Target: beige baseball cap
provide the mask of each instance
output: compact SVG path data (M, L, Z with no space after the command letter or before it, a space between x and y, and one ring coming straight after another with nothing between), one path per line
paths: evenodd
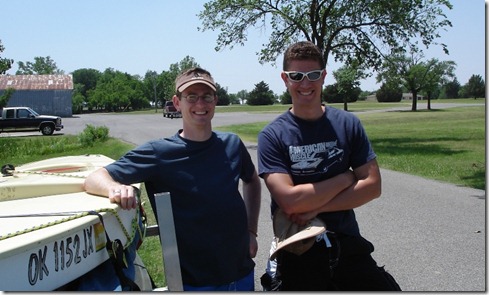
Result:
M184 73L177 77L175 85L176 85L176 91L181 93L188 87L192 85L200 83L208 86L214 91L216 91L216 86L214 80L207 71L196 68L194 71L188 71Z
M326 230L326 225L320 219L316 218L312 219L308 224L301 226L289 220L286 214L281 209L277 209L273 218L273 228L277 247L270 256L271 261L275 258L278 253L282 249L297 255L301 255L311 248L315 241L317 235L324 233Z

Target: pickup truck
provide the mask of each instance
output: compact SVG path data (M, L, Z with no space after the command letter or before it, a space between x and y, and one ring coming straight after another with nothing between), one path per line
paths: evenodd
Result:
M181 118L182 116L181 112L178 111L173 104L173 102L171 101L166 101L163 110L163 117L172 118L170 119L177 118Z
M60 131L63 127L61 117L57 116L40 115L32 109L28 107L5 107L0 109L0 132L12 132L35 131L40 131L44 135L52 135L55 130Z

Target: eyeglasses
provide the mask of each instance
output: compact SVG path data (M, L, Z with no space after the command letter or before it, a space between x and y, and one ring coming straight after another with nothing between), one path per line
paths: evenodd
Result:
M182 97L186 99L187 102L191 103L195 103L200 99L198 98L202 98L204 102L208 103L212 103L215 99L215 96L210 94L205 95L201 96L192 94L191 95L183 96Z
M300 82L305 78L303 77L307 77L308 80L312 82L319 80L325 70L321 70L316 70L308 72L288 71L284 71L284 72L291 81L296 82Z

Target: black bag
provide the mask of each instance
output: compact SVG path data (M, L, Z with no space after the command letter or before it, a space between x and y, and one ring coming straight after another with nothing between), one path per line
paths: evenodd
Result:
M280 291L281 289L281 281L271 277L266 271L261 277L260 280L261 284L263 288L263 291Z
M314 282L307 286L316 290L342 290L342 288L336 284L338 282L333 277L336 272L338 264L344 259L348 260L352 259L354 260L358 257L369 257L374 250L373 244L361 236L354 236L339 234L327 233L333 247L328 248L326 256L324 260L324 267L329 269L329 276L318 282L317 286L313 288ZM261 278L261 283L264 291L280 291L285 288L287 290L298 290L296 283L305 287L303 280L295 282L288 280L286 287L281 280L281 264L278 262L276 275L273 279L268 273L263 274ZM400 287L391 274L384 270L384 266L380 267L371 264L372 271L378 270L378 282L379 290L401 291ZM310 261L312 256L319 257L317 253L325 250L325 246L323 241L315 244L310 253L306 253L304 258ZM292 254L280 253L283 255L287 254L290 260ZM381 277L385 278L384 283L383 281ZM311 253L316 251L316 254ZM312 260L316 262L319 260ZM348 288L349 286L342 286ZM341 271L344 273L344 269Z
M396 281L393 276L384 269L384 266L380 267L378 267L380 272L382 273L391 287L392 289L392 291L402 291L402 290Z

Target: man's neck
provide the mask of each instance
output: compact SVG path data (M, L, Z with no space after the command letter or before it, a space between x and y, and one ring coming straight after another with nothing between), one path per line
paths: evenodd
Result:
M198 129L192 128L186 128L184 127L182 131L179 135L183 138L189 140L198 142L202 142L207 140L211 138L212 134L212 128L210 127L206 127L201 129L197 128Z
M314 121L318 119L322 116L323 116L325 111L326 111L326 107L322 105L317 106L319 107L314 106L314 107L309 106L307 107L293 106L291 110L289 111L295 116L304 120L310 121Z

